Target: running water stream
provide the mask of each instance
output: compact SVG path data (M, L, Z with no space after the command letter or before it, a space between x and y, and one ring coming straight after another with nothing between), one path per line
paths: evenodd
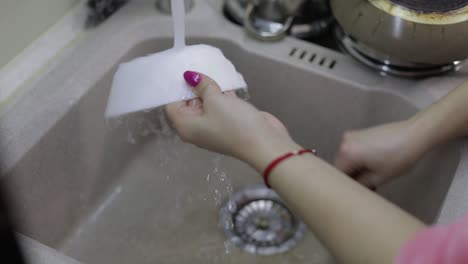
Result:
M183 160L191 150L189 146L182 143L175 135L175 131L171 127L162 107L159 108L148 110L130 115L117 118L110 122L108 127L112 130L120 127L127 130L127 140L131 145L146 144L152 144L151 137L157 141L156 148L151 151L154 153L154 162L160 168L172 166L174 159L183 164L189 163ZM233 192L233 186L227 171L223 165L226 161L226 157L220 155L216 155L204 171L208 174L200 178L207 181L206 187L197 194L193 196L185 196L180 193L174 193L176 202L173 209L167 213L170 218L178 218L178 216L183 215L182 210L177 204L191 203L192 199L200 199L202 203L208 203L217 208L219 208L223 203L232 198ZM184 0L171 0L174 44L173 49L180 50L186 48L185 33L185 4ZM177 173L164 175L166 184L170 185L180 181L190 169L183 165L177 169ZM248 90L240 89L235 92L239 97L247 101L249 100ZM233 246L228 238L221 247L224 247L225 254L229 255ZM232 225L232 222L227 221L219 226ZM234 210L235 204L229 204L230 209ZM169 200L173 197L165 197ZM144 175L139 175L139 177L144 177Z
M174 48L177 49L181 49L185 47L186 46L185 39L185 11L184 0L171 0L171 6L173 23L174 33Z

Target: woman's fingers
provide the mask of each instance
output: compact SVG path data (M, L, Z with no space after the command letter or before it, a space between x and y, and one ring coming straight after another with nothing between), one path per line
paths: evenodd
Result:
M203 104L201 99L200 98L196 98L191 100L186 101L186 106L189 110L195 114L201 114L203 110Z
M354 178L357 176L354 176L362 170L362 166L347 155L340 151L336 157L334 163L335 167L339 170L348 175Z
M229 90L231 91L226 91L222 93L225 95L231 97L237 97L237 96L234 90Z
M203 99L210 95L222 94L221 90L215 81L209 77L200 73L191 71L186 71L184 74L184 78L189 85L194 88L193 91L196 95L200 97L182 102L178 102L170 104L166 106L166 110L170 119L173 120L175 127L181 127L177 124L189 122L191 123L200 121L200 119L193 120L195 116L201 116L203 113ZM235 94L232 90L225 93L228 96L235 96ZM184 119L191 119L187 121Z
M212 95L222 94L218 85L210 78L200 73L191 71L184 72L184 78L189 85L194 88L193 90L196 95L201 98L198 98L182 102L178 102L167 105L166 109L168 116L172 121L181 138L185 141L191 141L203 128L206 121L204 118L204 100Z
M173 103L166 106L166 112L169 118L172 122L174 126L181 138L185 141L190 141L194 132L202 126L203 121L202 114L201 101L191 100L190 101Z
M352 171L347 174L347 175L354 179L358 179L361 175L368 173L370 171L367 168L363 167L357 167Z
M195 94L205 100L208 96L213 95L220 94L222 93L220 88L216 82L207 76L197 72L190 71L186 71L184 74L184 78L189 85L194 88L193 90Z
M355 162L350 159L337 156L337 159L335 161L335 166L344 173L363 185L370 189L374 191L376 190L377 186L379 186L379 176L372 172L372 171L356 162Z
M166 112L171 120L174 118L175 118L184 110L186 103L187 102L181 101L180 102L176 102L166 105L165 108Z
M363 185L374 191L376 190L380 183L379 184L380 177L374 173L367 171L356 177L356 181L357 181Z
M361 163L355 160L356 154L350 149L349 145L342 145L340 150L338 154L335 159L334 163L337 169L341 170L343 172L363 185L374 191L375 191L378 185L379 177ZM351 155L352 152L354 155Z

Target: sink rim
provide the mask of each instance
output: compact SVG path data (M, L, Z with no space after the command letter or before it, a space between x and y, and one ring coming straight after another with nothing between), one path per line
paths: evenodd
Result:
M0 143L0 148L7 151L1 166L3 172L10 170L70 109L104 74L112 68L122 55L137 44L150 39L171 37L170 20L166 17L159 16L156 18L152 12L145 12L140 20L129 20L132 14L142 11L137 7L144 4L130 2L128 6L111 18L112 23L106 23L89 34L70 56L51 71L45 74L30 92L26 94L6 113L0 117L0 128L3 132L4 138ZM201 33L199 25L213 19L220 19L220 15L198 0L197 7L187 19L189 21L187 31L190 37L215 38L232 42L249 52L258 54L292 65L317 72L331 78L337 78L362 89L394 94L414 105L419 109L431 103L454 87L454 83L461 82L463 78L463 72L447 77L434 78L443 92L426 87L427 83L382 76L377 75L342 54L299 40L288 38L279 43L267 44L257 42L246 37L241 29L222 20L221 23L209 23ZM461 191L453 186L462 183L468 184L468 180L463 176L468 173L464 168L468 168L468 140L463 140L462 152L459 164L439 217L439 221L445 221L461 213L463 201L458 197ZM311 66L290 58L286 54L291 47L315 51L339 59L340 66L332 73ZM102 55L99 59L82 56L98 51ZM409 85L418 86L419 91L407 89ZM158 25L154 35L147 35L149 29L155 29ZM86 67L100 62L99 67ZM107 47L109 42L117 44L112 47ZM83 80L80 76L87 76ZM464 210L468 209L466 204ZM456 205L454 209L451 205Z

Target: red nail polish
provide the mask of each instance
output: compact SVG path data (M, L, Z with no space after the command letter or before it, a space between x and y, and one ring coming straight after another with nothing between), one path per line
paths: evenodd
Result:
M199 73L191 71L186 71L184 74L184 78L188 84L192 87L197 87L200 83L202 81L202 77Z

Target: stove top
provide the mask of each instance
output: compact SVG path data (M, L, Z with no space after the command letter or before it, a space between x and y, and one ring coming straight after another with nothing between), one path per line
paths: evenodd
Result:
M354 58L358 61L382 74L388 74L401 77L418 78L438 75L459 70L462 65L461 61L456 61L448 64L438 65L433 65L413 63L389 56L360 43L352 37L346 34L341 28L330 13L329 17L326 17L329 21L326 27L318 28L315 34L298 34L293 27L289 32L289 35L330 49L339 52L347 54ZM468 4L468 0L433 0L429 1L425 0L389 0L395 3L403 6L417 8L426 12L434 12L431 10L437 10L441 12L440 10L447 10ZM235 17L224 7L224 13L227 18L234 23L242 26L240 19ZM294 20L296 23L300 23L311 26L318 25L318 23L311 20L309 15L309 22L300 17ZM325 18L322 17L317 20L319 22ZM451 5L445 5L450 1Z
M332 30L335 26L336 22L330 11L326 11L322 10L321 13L317 19L310 19L310 16L306 16L305 14L301 14L294 19L293 27L289 30L288 34L293 37L307 41L339 52L342 52ZM225 4L223 11L225 17L233 23L242 26L243 22L239 14L232 11ZM313 1L309 3L308 9L309 8L313 10L310 5L313 4ZM323 6L320 8L324 9ZM241 2L240 0L236 0Z

